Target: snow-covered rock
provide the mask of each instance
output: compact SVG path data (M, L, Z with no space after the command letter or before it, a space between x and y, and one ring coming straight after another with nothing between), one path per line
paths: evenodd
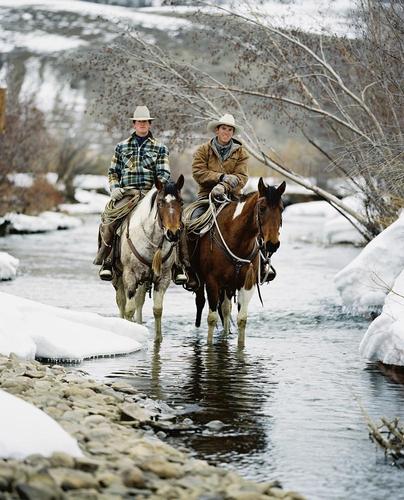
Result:
M106 205L109 200L109 196L85 190L86 189L76 189L75 193L75 197L79 203L71 204L62 204L58 207L62 210L70 214L83 214L102 213Z
M0 281L5 280L10 280L15 278L19 264L19 260L16 258L5 252L0 252Z
M381 315L376 318L371 324L362 340L359 348L361 355L371 361L380 361L387 364L404 366L404 269L394 282L392 289L388 294L385 301Z
M83 455L75 439L70 436L56 421L34 406L0 389L0 458L21 460L32 454L39 454L45 456L49 456L56 452L63 452L75 457L79 457Z
M67 229L76 227L81 225L81 221L77 218L61 213L46 211L37 216L31 216L23 214L11 213L5 214L0 220L0 224L7 222L9 223L7 231L11 233L19 233L23 234L30 233L38 233L52 231L60 229Z
M93 357L130 353L141 349L147 338L148 332L145 327L119 318L108 318L92 313L77 312L46 305L33 301L0 292L0 353L6 355L13 353L25 359L41 358L77 361Z
M358 313L364 313L374 310L379 310L383 305L386 295L393 285L394 281L404 268L404 212L397 220L371 241L353 261L336 275L335 282L344 303L349 309Z
M348 243L357 246L363 245L365 241L361 233L343 216L339 213L326 201L309 201L311 202L297 203L286 207L285 214L285 221L302 217L313 219L313 232L306 235L305 239L329 245L344 243ZM342 200L347 206L359 212L363 212L363 205L358 196L349 196Z

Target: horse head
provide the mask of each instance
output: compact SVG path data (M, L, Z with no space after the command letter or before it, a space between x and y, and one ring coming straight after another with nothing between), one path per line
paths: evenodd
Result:
M156 180L155 185L157 189L157 194L156 198L158 218L160 225L163 230L166 239L171 242L176 242L179 240L180 234L183 228L182 217L182 206L183 204L180 192L184 184L184 176L181 174L176 182L170 181L163 184L160 180Z
M283 203L281 197L285 190L286 184L284 180L277 188L272 186L267 186L260 177L258 185L259 198L256 206L258 226L259 226L260 236L265 243L266 250L271 254L277 251L280 245L279 236L279 231L282 224L282 219Z

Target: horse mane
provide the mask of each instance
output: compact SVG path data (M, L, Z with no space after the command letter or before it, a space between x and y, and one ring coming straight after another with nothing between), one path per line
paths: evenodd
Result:
M281 196L277 190L277 188L273 186L265 186L265 197L267 201L269 206L273 208L277 206L281 203L283 209L283 205L281 202ZM242 194L237 202L244 202L254 196L258 194L259 198L259 191L254 191L247 194Z

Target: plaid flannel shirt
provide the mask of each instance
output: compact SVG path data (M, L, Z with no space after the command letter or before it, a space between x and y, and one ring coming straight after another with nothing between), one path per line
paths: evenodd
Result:
M156 178L165 183L170 177L170 170L168 158L168 148L164 145L156 141L151 135L139 146L135 137L135 132L127 139L117 144L108 173L108 178L111 192L113 188L122 187L131 187L141 190L150 190L153 186Z

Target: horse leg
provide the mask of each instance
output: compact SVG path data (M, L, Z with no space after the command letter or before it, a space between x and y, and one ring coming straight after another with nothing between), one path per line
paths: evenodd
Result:
M162 333L161 322L163 307L163 300L166 289L161 286L161 283L157 290L154 287L153 294L153 311L155 323L155 341L162 341Z
M116 302L118 306L120 313L121 318L124 318L124 314L126 303L126 296L123 283L121 276L114 285L116 290Z
M255 286L250 289L251 290L246 290L243 288L240 289L238 296L238 302L239 310L237 318L238 332L238 347L244 347L245 343L245 332L247 321L248 306L251 299L253 295L255 290Z
M147 290L145 284L142 284L142 285L138 287L135 296L134 300L135 302L135 319L136 323L141 324L142 324L142 312L145 300Z
M221 308L223 319L224 334L226 335L230 333L231 315L231 311L232 307L231 300L228 298L226 293L224 293L224 296L222 301Z
M195 326L200 328L202 312L206 301L205 296L204 289L204 285L202 282L200 286L197 290L196 293L195 302L197 311L196 315Z
M134 299L138 286L137 282L133 280L134 278L133 274L130 269L125 269L122 276L123 286L125 297L125 302L123 314L123 318L133 322L133 318L135 311L136 307L136 303Z
M217 323L217 316L218 318L217 309L219 297L219 290L218 285L212 280L206 285L209 307L209 311L207 320L208 324L208 344L212 343L213 339L213 333Z

